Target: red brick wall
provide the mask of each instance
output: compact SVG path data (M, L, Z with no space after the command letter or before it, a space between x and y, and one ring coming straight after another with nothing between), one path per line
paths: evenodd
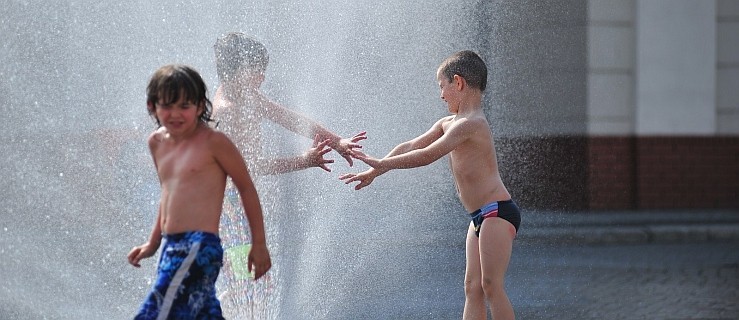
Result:
M588 139L588 207L595 209L621 209L628 208L651 209L676 208L739 208L739 137L690 137L667 136L663 137L592 137Z
M636 151L638 155L637 180L638 207L643 208L739 208L739 137L644 137L638 139Z
M635 139L631 137L590 137L588 143L588 196L589 202L588 207L592 209L629 209L636 207L635 178L636 171L635 152Z

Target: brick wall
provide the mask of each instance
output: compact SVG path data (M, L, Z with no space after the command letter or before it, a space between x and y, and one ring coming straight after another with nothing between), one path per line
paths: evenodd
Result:
M626 209L630 208L647 209L688 208L739 208L739 137L690 137L667 136L663 137L591 137L588 141L588 207L595 209Z
M636 207L636 179L635 138L627 137L591 137L588 141L588 196L589 202L588 207L592 209L627 209Z
M530 209L563 210L683 209L692 208L739 208L739 137L687 137L675 136L653 137L627 137L605 136L584 137L572 136L532 137L496 138L501 175L509 190L522 207Z

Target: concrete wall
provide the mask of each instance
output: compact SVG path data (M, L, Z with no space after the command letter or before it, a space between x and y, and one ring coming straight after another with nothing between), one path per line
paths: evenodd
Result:
M739 1L731 0L719 0L717 3L717 65L716 96L717 106L717 133L720 135L730 135L735 136L739 135Z
M590 0L588 4L588 72L587 207L594 209L667 208L737 208L739 204L739 107L739 1L641 0L618 1Z
M637 135L711 135L716 133L715 83L716 65L716 1L670 0L638 0L636 4L636 131Z
M590 0L588 8L588 77L587 112L588 118L587 125L589 135L628 135L634 133L635 115L634 97L635 79L635 4L633 0L620 1L598 0Z

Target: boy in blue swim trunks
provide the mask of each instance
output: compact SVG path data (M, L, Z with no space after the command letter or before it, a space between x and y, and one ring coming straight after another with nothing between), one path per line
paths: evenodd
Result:
M227 177L231 177L240 194L252 235L252 247L248 257L248 266L256 278L262 277L271 267L270 257L266 244L261 205L246 165L239 151L226 135L209 127L211 105L207 97L205 82L196 71L185 65L168 65L156 70L147 87L147 109L160 127L149 136L148 143L162 188L158 214L148 241L132 249L128 255L128 262L138 268L140 260L155 255L163 237L165 241L159 262L157 281L134 319L223 319L220 303L216 297L215 284L223 259L223 251L218 233L222 204Z
M482 96L487 80L487 68L482 59L473 51L461 51L447 58L437 70L437 78L441 92L441 97L447 104L450 115L439 120L425 133L409 141L400 144L382 159L377 159L354 150L353 156L371 166L369 170L356 174L346 174L339 177L347 183L359 182L354 188L358 190L371 184L376 177L393 169L403 169L425 166L449 154L454 179L456 183L460 200L472 219L467 233L466 250L465 297L463 319L487 319L486 302L490 307L494 320L515 319L514 312L504 288L504 277L510 260L512 245L520 223L520 213L500 177L491 129L482 109Z

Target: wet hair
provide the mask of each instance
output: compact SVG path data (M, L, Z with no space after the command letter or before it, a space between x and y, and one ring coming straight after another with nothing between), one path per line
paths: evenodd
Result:
M159 103L168 104L173 103L179 100L182 93L187 101L195 103L199 107L204 104L203 111L199 117L199 121L206 122L213 121L211 117L212 109L211 101L207 97L207 88L202 78L198 72L191 67L179 64L170 64L159 68L152 76L147 87L147 108L150 115L155 118L157 125L162 126L159 120L155 115L155 104Z
M457 52L443 61L439 67L437 72L437 76L444 76L447 80L451 81L454 75L458 75L463 78L464 78L468 85L481 91L485 90L487 82L487 67L481 57L473 51L466 50Z
M216 59L216 67L218 76L221 81L227 81L234 80L238 72L244 68L255 74L263 74L267 67L269 60L269 56L266 48L262 43L251 37L239 32L230 32L219 37L216 41L214 48Z

